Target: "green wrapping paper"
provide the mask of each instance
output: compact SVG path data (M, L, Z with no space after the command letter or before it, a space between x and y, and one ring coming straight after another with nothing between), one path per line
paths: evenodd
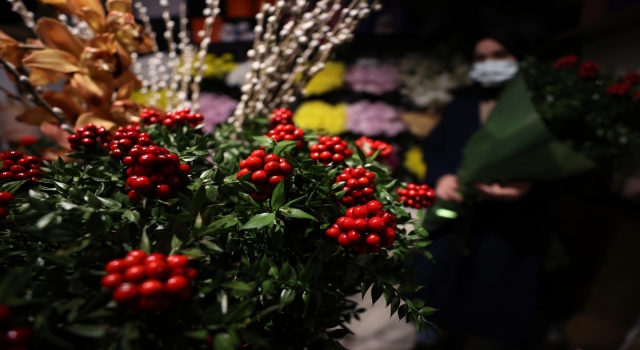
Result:
M530 94L522 74L518 74L505 88L487 122L470 139L463 152L463 159L458 171L460 191L465 199L465 204L439 200L430 208L425 217L424 225L427 230L433 230L460 215L464 210L465 206L472 205L475 194L474 184L478 182L489 183L524 180L547 180L558 179L578 174L595 167L596 163L556 139L548 130L544 122L530 99Z

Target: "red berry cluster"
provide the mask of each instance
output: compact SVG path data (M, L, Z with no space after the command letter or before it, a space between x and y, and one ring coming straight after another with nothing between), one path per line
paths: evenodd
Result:
M0 219L2 219L8 216L9 212L8 208L5 206L8 206L10 202L14 201L14 195L8 192L0 192Z
M336 179L336 183L345 181L346 183L342 190L348 191L341 199L342 204L349 206L357 204L365 204L374 198L374 186L376 177L375 173L368 171L365 168L360 167L356 168L345 168L342 174L338 175Z
M280 124L275 127L268 132L267 136L271 138L277 142L284 141L298 141L296 148L300 149L305 146L303 141L304 135L304 130L297 128L291 124Z
M279 108L274 110L270 118L271 129L279 125L284 125L293 124L293 112L285 108Z
M28 135L21 137L19 140L19 146L22 147L29 147L37 143L38 141L39 140L35 137L30 135Z
M570 54L556 60L554 63L554 68L560 70L570 69L576 65L578 61L578 57L576 55Z
M192 112L190 108L186 108L184 109L166 113L163 117L158 111L151 109L143 109L139 117L148 125L153 124L162 124L165 126L169 127L189 125L191 128L203 123L204 118L201 114Z
M281 158L275 154L268 154L262 150L254 150L249 157L241 161L239 165L241 170L235 176L239 179L251 173L250 181L257 186L258 192L251 193L252 198L258 202L263 202L268 199L277 185L284 180L286 181L288 176L293 172L293 167L283 158Z
M123 157L123 162L127 169L128 178L126 182L126 187L131 190L127 194L132 201L139 201L141 194L148 194L152 192L159 198L169 198L174 192L174 190L182 185L183 181L179 173L181 172L187 175L190 173L190 168L186 163L181 163L178 155L170 152L169 150L163 147L153 145L149 146L141 146L137 145L132 147L127 156Z
M373 155L376 151L381 150L379 154L378 153L378 158L386 158L391 155L393 148L391 145L382 141L369 138L364 135L355 141L355 145L361 149L367 157Z
M79 150L83 145L86 150L94 150L104 148L109 148L112 137L104 127L100 126L96 126L90 123L83 127L77 128L76 133L69 136L68 139L72 150Z
M192 292L189 282L195 279L198 271L188 266L188 258L182 255L173 255L166 257L162 254L158 253L147 254L140 250L133 250L123 259L116 259L109 262L104 268L108 274L100 280L103 287L113 290L112 297L119 304L131 305L135 309L143 311L162 311L171 306L171 301L190 299Z
M366 252L373 253L379 253L382 247L387 248L393 246L396 235L396 219L394 215L384 211L382 203L376 200L369 202L365 205L353 207L347 210L346 216L339 218L334 225L327 229L325 233L329 238L337 240L339 244L346 248L351 247L355 253L361 254Z
M128 125L125 127L119 127L113 136L113 141L111 141L109 148L110 150L109 155L112 159L121 160L132 150L134 146L149 146L154 144L148 133L139 132L139 127L132 125Z
M336 165L342 164L345 160L345 158L353 155L353 151L348 148L348 143L337 136L332 137L324 136L319 136L319 144L310 145L310 155L311 159L316 160L325 165L332 163Z
M609 85L606 89L606 94L611 95L624 95L628 94L631 90L633 86L629 83L623 82L614 82L613 84Z
M434 190L427 185L409 184L404 188L398 188L396 191L400 197L398 198L398 202L402 202L406 205L417 209L430 207L435 201L435 194Z
M18 151L13 150L1 153L0 154L0 160L2 163L2 167L0 171L0 181L7 181L31 179L31 180L36 181L42 177L42 171L39 169L41 161L40 157L29 155L25 155Z
M8 328L13 315L13 310L9 307L5 305L0 305L0 325L3 329L0 333L0 349L13 350L28 350L33 337L33 332L32 328L23 326L14 327Z
M579 67L578 74L580 78L592 78L596 76L600 71L601 70L601 66L597 63L593 61L586 61Z

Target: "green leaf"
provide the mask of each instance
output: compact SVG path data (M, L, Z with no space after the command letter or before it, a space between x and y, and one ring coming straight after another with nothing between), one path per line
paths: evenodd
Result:
M108 327L105 325L78 324L77 324L65 327L65 330L77 335L87 338L102 338L106 333Z
M429 307L423 307L419 312L419 313L422 317L426 317L433 314L437 309Z
M143 231L142 235L139 249L143 250L145 253L150 254L151 252L151 250L149 238L146 232L146 227Z
M281 156L284 152L289 153L295 148L299 141L280 141L282 142L278 142L274 149L273 153Z
M36 191L32 189L30 189L29 192L29 197L31 197L42 200L49 198L50 197L46 194L42 192Z
M284 281L288 281L292 276L292 269L288 261L282 268L280 271L280 273L279 278Z
M279 181L281 182L277 185L272 194L271 201L271 206L273 210L278 210L285 202L286 197L285 188L285 181Z
M245 230L266 227L264 226L271 225L275 222L275 213L262 213L252 217L249 221L240 228L241 230Z
M294 290L289 289L285 289L281 292L280 301L280 307L279 309L281 310L288 305L295 299L296 293Z
M399 287L398 290L401 294L411 294L416 292L423 288L424 287L416 284L406 283Z
M235 345L232 339L229 334L223 333L225 334L219 334L215 336L214 340L214 344L213 348L217 350L235 350Z
M237 181L236 174L232 174L224 178L223 181L225 184L232 183L236 181Z
M96 197L106 208L113 209L119 209L123 206L119 202L112 199L105 198L97 196Z
M193 200L193 212L196 213L201 209L204 204L207 197L206 196L206 190L205 186L200 186L194 195Z
M231 289L233 294L236 296L245 296L249 295L253 292L253 288L248 284L244 282L236 280L226 283L224 286Z
M281 209L285 209L290 207L292 205L296 203L305 199L306 197L307 196L302 196L287 203L282 206Z
M56 213L55 212L51 212L51 213L46 214L39 219L36 223L36 227L40 230L41 230L48 226L51 221L56 217Z
M99 209L102 207L102 202L98 199L96 195L90 192L87 192L85 196L85 199L87 202L92 208Z
M379 149L375 151L371 156L367 157L366 162L367 163L369 163L375 160L378 156L382 150L383 149Z
M356 265L352 263L348 265L347 272L346 281L348 282L354 280L358 276L360 272L360 268Z
M140 219L140 215L138 212L129 210L127 210L122 214L122 218L127 220L132 223L138 223Z
M398 315L400 320L402 320L409 312L409 308L407 304L404 304L398 308Z
M183 242L175 235L172 237L171 244L171 250L169 255L173 255L174 254L179 250L182 245Z
M382 294L384 289L382 284L381 283L377 283L375 284L374 284L371 291L371 295L373 303L374 304L375 304Z
M400 304L400 298L399 296L395 296L391 302L390 306L390 310L391 312L390 317L394 315L396 311L397 311Z
M355 147L359 158L362 164L363 165L365 165L367 163L367 159L366 156L360 147Z
M362 281L360 286L361 288L362 299L364 299L365 296L368 290L372 284L370 281L367 283L363 282Z
M293 208L289 208L284 210L280 208L280 212L284 214L287 217L293 218L306 219L315 220L316 218L310 214L307 213L299 209Z
M275 290L275 285L269 280L265 280L262 284L262 295L267 295L273 293Z
M272 146L276 143L275 142L271 137L265 136L254 136L253 138L257 144L261 146L268 147Z
M177 197L178 195L180 205L182 209L188 212L193 212L193 204L191 200L186 196L180 192L177 192Z

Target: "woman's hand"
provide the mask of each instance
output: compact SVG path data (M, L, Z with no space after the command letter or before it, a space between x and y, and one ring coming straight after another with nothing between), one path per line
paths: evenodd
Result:
M436 184L435 191L436 196L442 200L449 201L462 202L463 198L458 192L459 186L458 181L458 177L453 174L446 174L439 178Z
M485 199L508 202L514 201L521 198L529 192L532 186L531 182L510 182L503 185L495 183L490 185L478 183L474 186L481 192L481 198Z

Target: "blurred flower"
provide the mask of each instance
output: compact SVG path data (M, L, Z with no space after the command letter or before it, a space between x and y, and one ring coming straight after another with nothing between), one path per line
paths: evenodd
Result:
M447 61L448 65L441 60L414 54L410 54L403 58L399 66L401 76L404 86L401 91L403 95L407 96L415 106L422 108L431 107L435 109L442 107L449 102L452 98L450 91L455 88L469 83L468 73L470 68L461 57L455 57L451 60Z
M225 77L228 73L232 72L238 65L234 60L233 54L229 53L223 53L222 55L218 56L214 54L207 54L205 57L205 63L206 67L204 73L204 77L221 79Z
M630 83L620 83L616 82L607 87L606 92L607 94L612 95L625 95L630 91L632 87Z
M375 95L379 95L396 90L400 87L402 83L398 69L394 66L385 64L371 63L365 61L356 64L350 67L344 78L345 82L353 91L367 93Z
M143 93L139 90L135 90L129 98L130 100L142 105L146 105L152 92ZM165 91L162 89L158 90L159 97L156 102L155 106L164 110L167 106L167 100Z
M200 94L199 99L200 108L198 110L204 117L204 125L203 130L206 132L212 132L217 124L225 123L232 114L239 102L234 99L225 95L219 95L205 92Z
M331 105L319 100L304 102L297 110L294 115L294 124L300 128L333 135L337 135L346 131L344 124L346 119L346 104Z
M399 110L383 102L378 102L372 103L366 100L362 100L347 107L347 120L345 125L347 129L354 133L369 136L385 135L389 137L392 137L405 130L405 125L401 119Z
M405 159L403 164L407 170L415 176L419 181L423 181L425 179L427 171L427 165L424 163L422 150L418 147L414 147L405 152Z
M246 74L250 72L251 68L251 61L247 61L236 65L234 69L226 76L225 81L228 87L242 86L245 82Z
M571 54L563 57L562 57L554 62L554 68L557 69L567 69L571 68L576 65L578 61L578 57L575 55Z
M631 84L636 84L640 83L640 73L636 71L633 71L628 73L621 79L625 82Z
M578 73L579 77L584 78L590 78L594 77L600 72L601 68L601 66L597 63L593 61L585 61L580 67Z
M19 143L20 147L28 147L38 142L38 140L36 137L29 135L25 136L24 136L19 139Z
M330 61L325 64L325 68L318 72L307 84L304 91L305 96L320 95L343 87L344 83L344 75L346 68L344 64L340 62Z

